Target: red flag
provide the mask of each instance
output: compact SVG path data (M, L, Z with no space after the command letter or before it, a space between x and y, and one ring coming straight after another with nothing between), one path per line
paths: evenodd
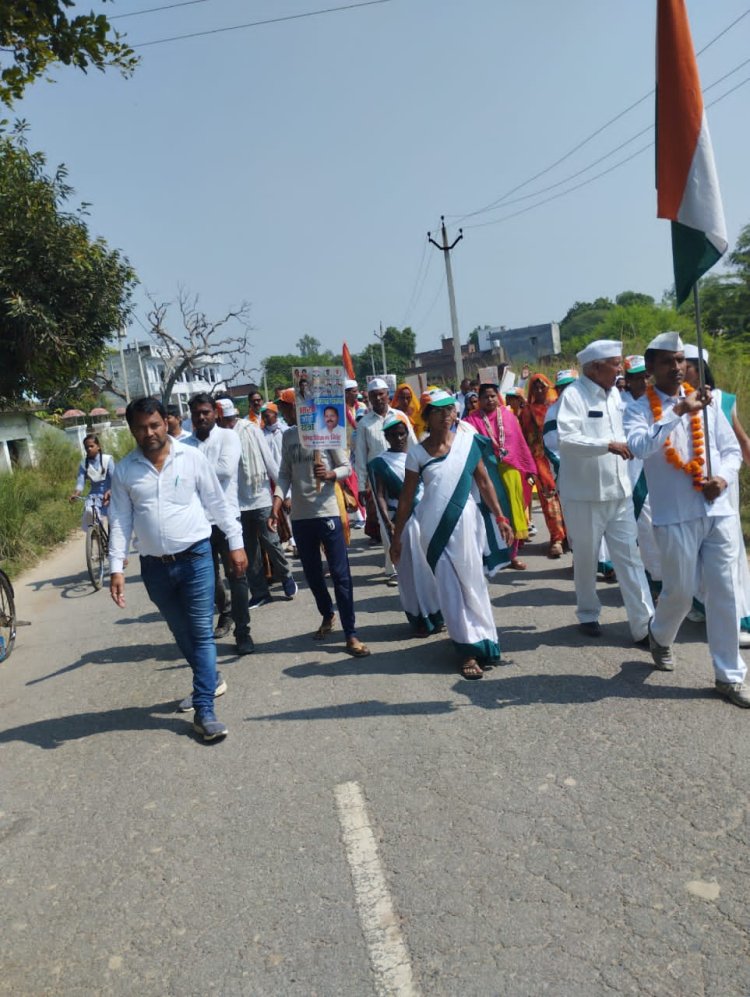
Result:
M342 356L343 364L348 378L353 380L356 379L351 354L345 341L343 345Z

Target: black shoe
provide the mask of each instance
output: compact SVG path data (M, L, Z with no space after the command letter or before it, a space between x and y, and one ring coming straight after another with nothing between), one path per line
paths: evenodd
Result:
M255 649L254 641L253 640L249 633L244 635L236 637L236 650L238 655L245 655L252 654Z
M231 631L233 624L231 614L227 613L223 613L219 615L214 632L214 639L220 639L227 636Z
M201 735L204 741L211 741L225 737L228 733L228 728L222 723L218 721L213 711L207 710L195 713L193 721L193 728L195 732Z
M648 634L639 640L634 640L632 645L646 650L650 650L650 644Z
M578 625L578 630L587 636L597 638L602 636L602 628L598 621L592 621L590 622L583 622Z
M266 595L251 598L249 602L249 608L252 609L261 607L273 602L273 597L267 593Z

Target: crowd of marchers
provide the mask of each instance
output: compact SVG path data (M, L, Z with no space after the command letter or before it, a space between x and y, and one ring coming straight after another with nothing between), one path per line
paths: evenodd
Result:
M750 707L741 647L750 644L750 580L739 515L739 467L750 462L750 442L738 419L735 397L714 385L707 357L669 331L654 338L642 356L623 357L620 341L593 341L577 355L578 367L558 371L553 381L524 367L514 388L465 380L456 394L433 386L419 396L402 383L391 397L386 380L375 377L364 386L346 381L346 448L314 451L303 446L297 429L294 389L279 390L270 402L253 386L245 419L230 400L199 394L190 399L190 426L154 397L131 401L125 416L137 446L115 467L94 436L87 438L75 493L89 480L110 515L110 594L119 607L125 605L125 564L136 539L143 582L193 672L193 690L179 706L194 711L193 728L206 741L228 733L214 712L214 699L227 688L216 666L216 639L233 634L238 655L252 654L251 614L274 599L273 586L289 601L298 593L291 560L297 556L321 620L311 637L325 641L340 620L347 653L362 659L372 652L358 637L348 548L352 530L361 530L383 553L384 582L397 591L413 635L426 639L447 631L463 678L475 680L500 661L500 643L488 586L501 570L524 571L523 546L537 531L530 512L536 495L548 533L547 557L572 556L578 627L587 640L601 638L598 575L619 585L633 643L663 672L675 669L674 641L684 617L704 621L716 692L738 706Z

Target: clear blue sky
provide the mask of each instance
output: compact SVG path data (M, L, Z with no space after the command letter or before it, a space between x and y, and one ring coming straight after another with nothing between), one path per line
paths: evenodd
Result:
M55 84L38 82L14 111L30 123L29 145L68 165L79 198L91 202L91 230L126 253L140 276L137 309L144 314L143 288L168 300L180 284L197 293L210 316L243 299L251 301L254 329L250 367L269 354L291 351L300 335L309 333L337 352L345 339L354 353L372 341L376 324L413 325L420 349L436 348L450 327L441 253L423 245L442 213L454 217L480 208L543 169L654 86L655 0L459 0L393 0L376 6L144 48L135 77L58 70ZM532 204L534 199L464 221L464 237L453 257L461 339L479 324L514 326L561 319L573 302L633 289L659 296L672 282L669 224L656 220L652 149L570 195L498 224L469 228ZM750 218L750 82L707 111L731 243ZM208 0L193 6L116 21L132 43L327 7L344 0ZM552 171L514 196L530 193L573 174L653 122L653 98L649 98ZM747 58L750 42L749 15L698 58L703 89ZM694 43L698 50L749 8L746 0L689 1ZM167 0L129 0L105 5L112 15L141 10ZM706 94L706 104L750 75L750 63ZM601 171L652 140L650 132L576 181Z

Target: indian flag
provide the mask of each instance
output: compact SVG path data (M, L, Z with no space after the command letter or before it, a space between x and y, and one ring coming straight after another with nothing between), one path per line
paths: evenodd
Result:
M682 304L699 278L719 260L728 247L725 222L718 181L686 8L685 0L657 0L657 65L656 148L658 217L672 220L672 243L677 303Z

